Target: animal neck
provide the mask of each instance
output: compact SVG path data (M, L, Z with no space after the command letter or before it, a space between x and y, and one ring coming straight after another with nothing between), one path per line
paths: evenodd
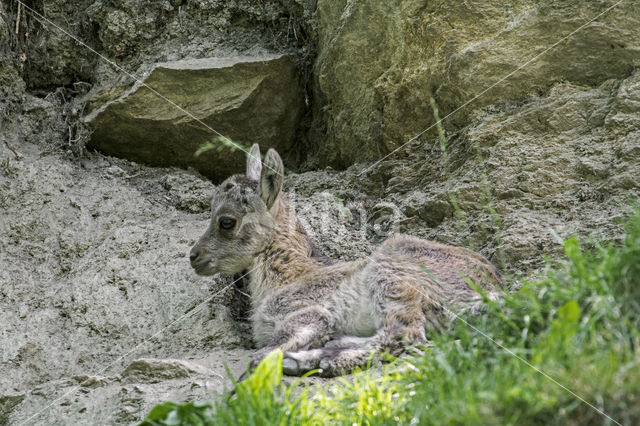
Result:
M272 239L266 249L257 256L250 277L250 288L254 307L258 306L261 300L271 292L291 283L301 276L318 268L321 264L311 257L312 245L293 208L282 194L277 202L276 224Z

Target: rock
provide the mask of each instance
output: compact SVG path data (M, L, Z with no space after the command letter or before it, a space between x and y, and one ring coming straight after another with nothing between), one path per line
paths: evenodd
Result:
M98 26L98 36L105 51L117 58L121 58L132 55L141 44L148 43L161 32L170 17L168 13L174 10L163 10L160 4L164 3L171 7L165 2L160 2L142 7L138 2L127 0L118 0L115 7L105 2L96 2L91 7L90 13L94 18Z
M163 185L168 192L170 197L176 199L176 204L177 208L193 213L201 213L209 210L210 206L211 197L214 187L211 183L203 179L185 172L180 173L176 172L166 176L163 181Z
M318 137L320 163L344 167L355 162L375 159L396 148L434 123L430 97L435 97L441 118L478 96L477 100L443 122L452 131L468 124L471 110L501 101L529 99L547 91L553 84L564 81L579 85L596 86L608 79L627 77L633 68L640 65L640 34L637 30L640 2L623 2L579 31L572 33L614 4L613 0L602 2L578 1L542 2L520 1L506 5L490 1L429 3L417 0L404 1L402 5L378 0L349 1L319 0L317 8L318 20L318 55L315 64L315 98L320 102L314 108L316 128L327 128ZM570 34L568 38L548 52L543 52ZM499 80L527 64L503 82Z
M185 378L197 374L206 374L206 370L190 362L174 359L147 359L143 358L134 361L122 372L121 377L128 383L157 383L166 380Z
M5 46L8 46L9 40L9 31L8 26L6 22L6 15L4 11L4 9L0 9L0 46L2 46L2 50L5 50ZM6 52L2 52L0 53L4 53Z
M164 181L175 172L178 177L188 172L148 168L117 159L93 155L94 167L84 168L76 162L52 155L41 155L40 147L24 143L15 146L24 158L18 162L5 146L0 147L0 163L4 165L10 158L11 174L0 173L0 309L3 313L0 340L3 356L0 362L0 388L28 394L36 386L69 377L112 376L124 370L132 360L143 358L180 358L201 350L205 354L213 353L219 346L235 346L248 339L232 328L217 307L204 302L223 288L228 281L198 277L189 266L188 253L191 246L208 225L208 216L184 212L165 199ZM128 176L141 173L144 179L118 176L125 170ZM109 384L102 384L94 390L102 394ZM21 404L19 410L24 416L31 412ZM33 400L32 414L42 401ZM106 170L113 169L120 173L107 175ZM140 344L154 336L152 344ZM221 365L217 374L225 374ZM47 391L47 399L56 395ZM80 384L75 379L71 386Z
M102 101L104 93L96 95L103 104L86 117L86 121L93 130L89 146L111 155L159 166L193 167L209 178L219 181L234 173L242 171L245 163L245 153L219 143L217 134L200 124L199 120L246 148L257 141L265 152L268 147L275 147L287 159L296 153L296 132L303 105L303 99L295 63L295 55L265 55L252 57L235 57L186 60L156 64L142 83L136 83L132 88L122 91L106 102ZM196 157L195 152L207 143L214 141L215 148ZM156 90L170 101L159 97L148 88ZM182 111L172 102L189 112Z
M303 42L302 29L307 27L306 20L312 10L311 0L266 0L257 6L253 0L240 0L229 2L202 0L195 1L167 0L145 3L134 0L82 0L79 4L62 0L49 0L46 6L32 3L31 7L68 33L63 33L50 24L41 24L23 11L19 38L25 41L24 51L28 54L24 76L29 88L44 94L58 86L69 85L78 80L91 83L102 83L104 74L114 77L113 68L94 54L86 46L91 47L111 61L130 70L135 69L142 64L193 57L199 58L213 56L221 50L229 53L250 51L256 47L278 51L294 51ZM16 3L6 5L9 15L16 15ZM77 44L68 34L75 36L86 45ZM299 35L299 42L293 34L295 29Z
M174 59L212 56L211 52L226 46L228 51L245 52L258 45L264 48L269 47L278 49L300 46L308 36L302 34L312 30L307 24L315 7L314 0L265 0L258 5L252 0L219 1L199 0L186 2L182 0L164 0L146 4L135 0L90 0L94 3L86 10L82 10L82 17L89 16L96 30L93 36L99 39L102 48L109 57L124 60L132 59L139 55L159 55Z
M477 123L472 125L467 136L466 146L476 150L477 155L487 159L486 173L493 192L499 194L513 193L525 198L529 204L541 209L553 202L570 198L586 185L597 192L602 191L595 182L605 183L608 177L617 174L616 170L628 163L632 158L619 158L626 150L620 152L619 137L601 131L612 115L619 116L611 104L615 104L617 82L609 81L596 88L581 87L571 84L559 84L553 87L547 96L538 98L523 106L477 117Z
M73 377L73 379L77 384L83 388L95 389L110 384L111 380L106 377L93 375L91 376L83 375Z
M630 133L640 128L640 116L637 114L640 109L640 71L635 71L630 77L621 82L617 89L611 110L611 114L607 115L605 124L607 129L617 135Z
M425 197L425 194L418 192L413 192L406 197L406 203L404 207L404 211L407 216L419 216L428 226L433 227L437 226L442 223L445 218L452 216L454 209L448 201L441 199L436 199L428 197Z
M86 47L73 40L68 34L72 34L79 39L92 44L92 23L86 14L74 15L81 10L85 10L91 0L84 0L79 4L74 4L61 0L51 0L46 6L33 4L29 6L53 24L42 23L23 7L22 12L22 17L16 43L20 52L24 54L22 77L29 89L44 95L55 90L58 86L69 86L76 82L81 81L87 82L92 80L92 76L98 57L94 54L88 51ZM62 28L65 32L58 30L56 26Z
M104 171L104 173L105 177L109 177L114 178L125 177L126 173L121 167L117 166L113 166L107 167Z
M8 422L9 416L14 407L21 403L24 398L24 394L17 394L13 395L6 395L0 396L0 424L5 424L5 422Z
M8 18L3 7L0 7L0 139L5 131L6 124L4 123L8 108L7 104L9 101L19 99L24 91L24 83L20 78L15 65L15 60L18 55L10 50L11 40L9 25L10 20Z

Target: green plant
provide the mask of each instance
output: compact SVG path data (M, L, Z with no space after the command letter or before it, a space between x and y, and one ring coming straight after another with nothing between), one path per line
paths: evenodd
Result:
M507 268L504 252L502 248L502 225L500 216L495 209L494 206L491 190L486 173L483 173L482 179L483 193L483 204L491 219L492 225L496 238L496 245L498 253L499 266L503 271Z
M432 109L436 127L437 129L439 143L444 165L444 172L447 176L449 165L449 161L448 148L446 136L442 121L439 116L439 110L436 102L434 98L430 96L430 105ZM454 210L454 213L462 230L467 229L468 225L466 221L464 212L459 206L456 195L453 191L449 190L448 199Z
M185 424L194 425L212 425L211 414L211 404L207 402L178 404L171 402L165 402L154 407L149 414L141 424L141 426L181 425Z
M211 140L204 143L194 152L194 157L198 157L206 152L213 150L219 152L225 149L229 149L232 151L240 150L246 153L249 153L249 148L243 144L232 140L226 137L222 136L217 136Z

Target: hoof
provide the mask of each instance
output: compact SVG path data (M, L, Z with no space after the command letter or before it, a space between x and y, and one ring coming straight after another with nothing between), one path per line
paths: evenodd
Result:
M299 375L299 369L297 361L292 358L284 358L282 362L283 373L286 375L294 376Z
M329 371L330 369L330 361L326 359L322 359L319 364L319 368L324 372L325 371Z

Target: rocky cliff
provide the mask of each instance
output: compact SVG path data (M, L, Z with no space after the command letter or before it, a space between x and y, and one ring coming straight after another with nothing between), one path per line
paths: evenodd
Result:
M263 1L171 0L152 2L113 0L7 2L0 6L0 424L128 424L141 419L152 405L163 400L205 399L229 385L225 364L237 375L246 364L252 346L247 331L244 288L229 277L201 278L189 270L188 249L206 226L210 189L228 174L242 170L242 147L257 142L281 151L289 172L285 185L313 241L326 256L345 258L361 257L392 232L403 232L476 249L514 276L534 274L543 264L542 255L558 252L557 239L577 233L586 241L618 239L621 221L640 193L640 7L634 1L517 1L504 6L485 1L432 2L408 0L395 3L378 0L273 0Z

